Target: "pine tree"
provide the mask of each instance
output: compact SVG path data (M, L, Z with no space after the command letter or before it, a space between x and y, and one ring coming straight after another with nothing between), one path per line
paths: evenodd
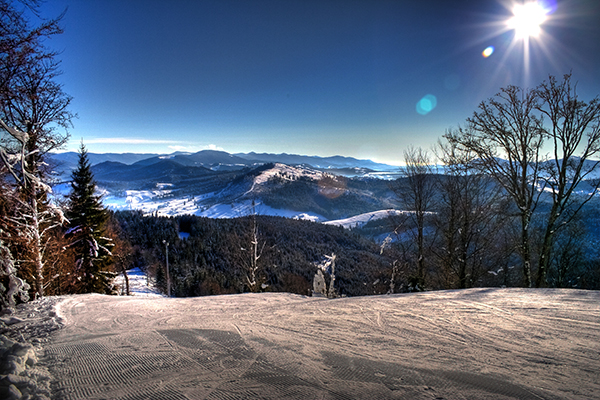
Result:
M106 237L106 225L108 218L108 214L101 202L101 196L95 194L96 187L86 149L82 142L80 147L78 165L72 174L71 192L68 199L66 216L69 221L66 236L70 243L69 247L75 254L75 272L78 281L73 289L77 292L89 292L112 293L112 280L115 275L108 270L112 263L112 255L109 249L112 245L112 240Z

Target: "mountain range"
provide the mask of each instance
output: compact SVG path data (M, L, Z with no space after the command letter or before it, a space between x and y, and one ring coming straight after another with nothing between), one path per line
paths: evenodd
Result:
M106 162L112 162L130 165L146 166L166 160L170 160L184 166L201 166L215 170L222 169L238 169L249 166L254 166L267 163L280 163L294 166L302 165L324 170L338 170L345 172L366 173L372 171L380 172L387 171L397 171L399 167L372 161L340 156L324 157L287 154L253 153L255 152L231 154L223 151L205 150L195 153L176 152L171 154L108 153L88 153L88 157L92 166ZM78 162L78 153L74 152L53 153L50 158L56 162L58 171L71 171Z
M315 157L285 154L229 153L221 151L206 150L195 153L175 153L166 155L150 154L88 154L98 188L103 192L105 205L113 209L139 209L147 213L166 215L192 214L216 217L235 217L257 211L262 214L302 218L322 221L348 217L363 213L391 208L397 205L386 181L378 178L383 174L399 174L399 167L346 157ZM70 172L77 166L78 153L52 154L52 161L64 182L70 180Z
M188 214L220 218L241 216L256 212L265 215L274 215L323 221L341 220L362 215L359 220L341 221L336 225L356 226L373 219L374 212L400 208L399 200L382 177L394 179L403 175L399 167L346 157L316 157L286 154L244 153L232 154L222 151L206 150L197 153L149 154L100 154L88 153L97 186L102 191L105 205L113 209L138 209L146 213L170 216ZM77 166L78 153L52 154L52 160L65 182L69 180L71 170ZM580 184L579 190L590 192L591 187L587 181ZM588 179L599 179L596 173ZM69 187L63 186L62 190L67 191Z

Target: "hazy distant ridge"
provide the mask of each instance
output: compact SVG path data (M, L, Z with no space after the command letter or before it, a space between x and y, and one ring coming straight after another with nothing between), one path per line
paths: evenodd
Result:
M196 153L184 153L180 152L161 155L157 154L117 153L88 153L90 163L94 165L109 161L130 165L135 164L148 166L166 159L173 161L184 166L201 166L205 167L219 165L245 165L249 166L267 163L281 163L291 165L308 165L314 168L328 169L345 168L365 168L377 171L389 171L398 169L398 167L366 160L360 160L355 158L339 156L323 157L288 154L251 153L240 153L232 154L222 151L204 150ZM50 156L57 164L57 170L69 171L77 164L77 152L54 153Z

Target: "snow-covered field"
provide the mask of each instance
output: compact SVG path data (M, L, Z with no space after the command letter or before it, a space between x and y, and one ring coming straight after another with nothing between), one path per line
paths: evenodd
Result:
M251 199L230 204L221 204L213 206L205 210L197 211L195 215L212 218L232 218L249 215L255 213L259 215L278 216L289 218L318 221L322 221L326 219L318 214L310 212L306 213L290 210L276 209L261 203L255 204L254 209L253 208Z
M278 216L300 219L308 219L314 221L322 221L326 220L323 216L310 212L304 212L282 209L276 209L263 204L259 201L253 209L251 200L243 199L225 204L214 204L219 195L218 193L209 193L193 196L181 196L177 190L171 189L172 184L162 183L156 183L156 190L126 190L124 196L113 195L104 191L103 204L107 207L114 210L139 210L146 214L155 213L161 216L195 215L213 218L233 218L248 215L254 212L261 215ZM293 167L277 163L274 167L266 170L254 178L252 186L248 193L259 191L261 186L268 184L270 180L276 177L285 180L297 179L301 177L306 177L317 180L321 179L324 175L323 173L312 169L301 167Z
M66 399L377 399L600 399L600 291L544 289L470 289L465 290L336 299L313 298L283 293L250 294L193 298L84 295L62 297L51 303L65 327L50 334L39 350L45 354L38 366L48 368L56 380L54 398ZM43 326L43 319L28 321L26 308L33 310L41 307L38 301L25 306L23 326Z
M389 209L391 210L383 210L366 213L355 216L348 218L337 220L328 221L324 222L324 224L340 226L345 227L343 228L348 229L365 226L368 222L381 219L405 214L410 213L409 211L405 211L397 210Z
M250 215L254 212L260 215L277 216L300 219L308 219L314 221L323 221L327 219L322 216L311 212L300 212L291 210L277 209L258 202L253 209L251 200L242 200L229 204L218 204L208 207L201 204L213 193L192 197L180 198L167 196L172 192L166 190L144 191L131 190L126 192L126 197L108 196L103 199L103 204L107 207L114 210L139 210L146 214L155 213L161 216L195 215L212 218L233 218Z
M286 180L297 179L301 177L304 177L318 181L323 178L324 173L313 169L300 166L289 166L285 164L277 163L273 167L264 171L254 179L254 183L251 191L255 189L255 186L264 185L270 180L277 176L282 179Z

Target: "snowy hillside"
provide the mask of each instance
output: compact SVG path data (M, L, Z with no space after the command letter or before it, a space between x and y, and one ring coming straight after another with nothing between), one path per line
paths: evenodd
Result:
M391 216L403 215L408 211L403 211L391 209L387 210L383 210L366 213L358 215L353 217L337 220L327 221L323 223L330 225L342 226L347 229L361 227L371 221L387 218Z
M190 215L203 216L213 218L233 218L253 214L276 216L317 221L327 220L322 215L308 211L295 211L270 207L264 204L258 197L268 187L294 181L302 177L315 180L323 179L324 173L304 167L294 167L283 164L276 164L271 168L262 170L254 177L250 186L247 190L229 195L227 203L219 203L218 199L231 188L226 187L217 192L211 192L194 196L182 195L182 189L177 189L173 183L156 183L155 190L124 190L124 196L114 195L105 190L104 204L112 210L140 210L146 214L153 214L165 216ZM255 204L254 209L252 205L253 200Z
M310 179L318 180L322 179L324 174L322 172L300 166L299 167L295 167L284 164L276 163L273 167L263 171L254 180L254 184L251 190L254 190L256 186L263 185L270 181L274 180L276 178L286 181L292 181L302 177L306 177Z
M216 218L232 218L256 213L266 215L324 221L332 217L325 212L339 216L346 216L379 208L389 208L392 195L386 182L378 179L362 180L342 177L303 166L293 166L277 163L236 171L213 171L203 168L198 176L194 175L196 167L183 167L176 170L160 161L145 167L135 167L136 176L158 176L157 180L145 179L137 181L117 181L124 172L114 173L104 168L111 168L112 164L100 164L101 172L98 184L104 194L103 203L112 210L139 210L144 213L164 216L195 215ZM139 169L153 168L152 173L144 173ZM251 206L253 201L256 205L254 211ZM169 175L180 172L184 175ZM127 167L121 164L120 169Z

